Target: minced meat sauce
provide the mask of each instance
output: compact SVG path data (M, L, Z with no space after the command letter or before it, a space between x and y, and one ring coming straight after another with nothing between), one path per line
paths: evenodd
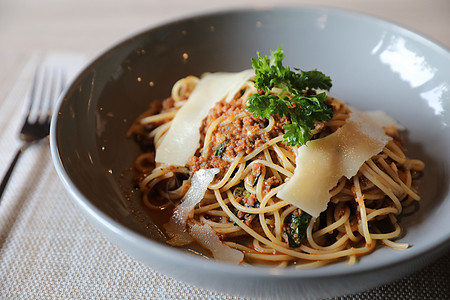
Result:
M220 171L217 177L221 179L226 172L232 160L241 152L245 154L249 154L256 148L276 137L284 133L283 126L289 123L287 117L274 116L275 123L272 129L266 132L261 130L268 126L269 122L267 119L259 117L253 117L252 114L245 111L246 104L242 98L232 100L228 103L224 101L218 102L209 112L207 117L203 120L200 132L202 138L200 142L200 148L195 155L190 160L188 164L192 173L200 169L219 168ZM204 138L210 125L221 116L222 120L213 132L209 143L206 150L206 157L202 157Z

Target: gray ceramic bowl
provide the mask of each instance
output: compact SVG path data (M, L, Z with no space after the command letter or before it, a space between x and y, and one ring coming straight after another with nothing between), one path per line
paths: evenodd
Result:
M401 277L422 267L449 249L450 240L450 205L449 190L450 148L450 53L438 45L408 30L384 21L353 13L326 8L291 7L271 9L227 11L184 19L144 31L116 44L92 61L78 76L64 93L51 127L51 149L57 171L64 184L88 219L108 238L131 255L155 269L175 278L206 288L236 294L277 298L311 298L333 296L364 290ZM420 212L402 219L407 234L401 239L413 246L403 251L384 248L360 259L356 265L349 267L343 263L310 270L282 269L228 265L198 256L184 250L166 246L159 230L141 210L135 195L127 196L122 192L130 189L131 183L120 175L131 166L140 148L124 136L131 123L148 105L151 100L168 97L172 85L177 79L190 74L198 75L208 71L239 71L250 67L250 59L259 51L267 53L281 44L285 45L286 64L304 69L318 68L334 78L331 94L360 109L383 109L408 128L407 136L410 156L425 160L427 167L421 186L422 198Z

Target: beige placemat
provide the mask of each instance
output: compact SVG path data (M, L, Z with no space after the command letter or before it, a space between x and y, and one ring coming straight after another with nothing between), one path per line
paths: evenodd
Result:
M247 299L240 297L213 292L191 286L170 278L137 261L109 242L95 229L88 223L62 186L52 165L48 143L43 143L27 150L18 164L0 204L0 299L88 299L97 298L120 299ZM332 299L450 299L450 254L420 272L391 284L380 287L360 294ZM0 102L0 174L3 174L19 143L17 135L21 125L24 103L38 58L32 57L6 100Z

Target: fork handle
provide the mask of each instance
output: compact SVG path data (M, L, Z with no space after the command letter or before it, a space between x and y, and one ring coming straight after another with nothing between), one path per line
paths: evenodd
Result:
M15 167L17 162L22 154L28 146L27 143L20 148L18 150L14 158L11 162L9 167L2 180L0 187L0 204L1 202L2 197L4 190L5 190L12 173Z

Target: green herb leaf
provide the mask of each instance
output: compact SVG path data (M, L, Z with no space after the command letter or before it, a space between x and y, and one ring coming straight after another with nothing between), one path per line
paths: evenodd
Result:
M249 104L245 111L252 112L255 117L260 116L264 118L268 118L272 115L278 114L280 117L284 115L289 116L290 110L287 105L288 101L287 102L287 97L280 97L276 95L272 95L270 94L266 95L252 94L248 100Z
M294 216L292 213L287 219L287 225L286 232L288 239L288 243L289 247L293 248L297 248L301 246L301 241L305 238L306 234L306 230L310 222L312 217L308 213L303 212L298 216Z
M226 149L226 144L225 146L222 142L222 144L219 144L216 148L215 152L214 153L215 156L219 156L221 158L223 154Z
M258 52L258 59L252 59L252 65L255 70L255 87L265 93L261 94L253 94L249 99L246 111L251 112L256 117L268 118L272 115L286 116L290 118L291 124L284 125L285 133L284 137L286 144L293 146L304 144L312 138L312 134L316 121L326 121L332 118L332 108L327 105L325 101L327 97L326 93L322 93L310 95L307 91L316 89L329 90L332 86L330 77L317 70L307 71L303 71L296 69L298 72L291 71L289 67L283 67L282 62L284 55L281 45L277 50L271 53L271 57L263 56ZM278 95L270 94L271 90L275 87L279 87L281 91ZM287 92L293 96L291 99L283 94Z

